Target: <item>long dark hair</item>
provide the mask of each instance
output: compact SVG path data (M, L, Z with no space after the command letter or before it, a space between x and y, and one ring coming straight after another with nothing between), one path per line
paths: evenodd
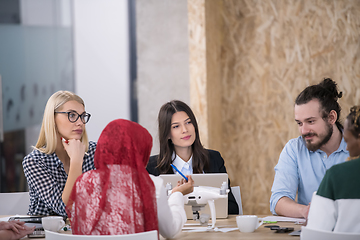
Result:
M309 102L314 99L318 99L321 105L322 117L323 119L327 119L328 115L329 115L330 111L334 110L337 114L336 125L341 133L343 128L343 127L339 120L340 118L341 108L337 100L342 97L342 92L338 92L337 85L333 80L329 78L325 78L323 81L318 84L309 86L302 91L296 98L295 103L297 105L305 104Z
M172 159L172 155L175 150L174 146L172 142L169 138L171 130L171 120L174 113L184 111L189 117L195 129L196 138L192 146L192 150L193 156L192 161L193 173L201 173L205 170L209 170L209 162L208 151L202 146L199 135L199 131L196 119L194 114L189 106L183 102L178 100L175 100L168 102L161 107L158 116L158 131L160 146L160 152L157 161L157 167L161 174L168 173L174 173L170 165L175 159Z

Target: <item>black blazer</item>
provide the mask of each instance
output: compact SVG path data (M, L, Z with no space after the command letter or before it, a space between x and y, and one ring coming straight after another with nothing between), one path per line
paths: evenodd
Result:
M209 170L203 172L207 173L227 173L225 168L224 161L221 155L218 151L207 149L209 153ZM239 208L233 195L231 191L230 182L230 180L228 180L228 186L230 190L230 191L228 195L228 214L239 214ZM157 164L158 155L155 155L150 157L149 161L146 168L149 174L156 175L154 176L159 176L160 174L159 170L160 169L156 168Z

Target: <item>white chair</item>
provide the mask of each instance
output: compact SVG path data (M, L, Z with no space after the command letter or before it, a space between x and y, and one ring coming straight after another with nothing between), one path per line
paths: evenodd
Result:
M359 240L360 238L360 234L358 233L343 233L326 231L320 230L316 230L306 227L303 226L301 229L301 233L300 238L302 240L340 240Z
M16 192L12 193L0 193L0 215L17 215L15 214L22 215L27 215L29 209L30 201L29 192Z
M119 235L74 235L63 233L65 234L45 230L45 236L46 240L71 240L92 239L101 239L99 240L106 239L111 239L116 240L114 239L129 240L140 240L144 239L149 240L158 240L158 233L156 230L145 232L133 234Z
M235 186L231 187L231 190L234 196L239 208L239 215L243 215L243 212L241 199L240 186Z

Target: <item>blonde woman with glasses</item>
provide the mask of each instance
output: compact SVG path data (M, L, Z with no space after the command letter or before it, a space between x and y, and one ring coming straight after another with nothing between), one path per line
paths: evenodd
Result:
M80 97L73 93L68 91L58 91L51 96L46 105L39 137L33 151L25 157L22 164L29 188L30 200L29 215L54 215L67 216L65 209L70 194L75 181L82 173L95 169L94 164L94 155L96 147L96 142L89 142L85 127L85 125L89 120L91 115L85 111L85 106L84 102Z

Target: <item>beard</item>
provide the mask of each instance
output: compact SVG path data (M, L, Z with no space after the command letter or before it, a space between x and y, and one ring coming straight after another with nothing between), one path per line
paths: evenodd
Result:
M303 135L302 136L305 142L308 149L308 150L313 151L315 151L319 149L329 141L333 133L333 125L332 125L328 123L326 125L326 132L323 134L317 135L319 134L314 133L310 133ZM308 136L316 136L321 140L317 143L312 143L312 141L310 140L305 140L305 136L306 138Z

